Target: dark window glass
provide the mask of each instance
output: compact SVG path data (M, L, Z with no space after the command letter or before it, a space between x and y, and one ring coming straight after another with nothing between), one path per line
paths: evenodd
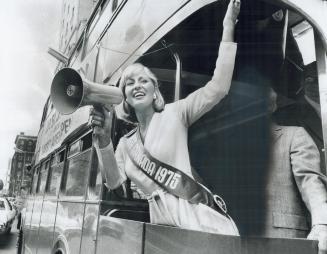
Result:
M91 147L92 145L92 133L90 133L88 134L81 139L81 141L82 151L83 151Z

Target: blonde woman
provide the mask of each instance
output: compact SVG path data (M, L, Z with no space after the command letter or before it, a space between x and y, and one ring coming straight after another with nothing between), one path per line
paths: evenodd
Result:
M204 86L183 99L173 103L165 105L164 100L159 90L157 79L153 73L146 67L138 63L133 64L125 69L120 80L120 86L124 94L123 109L123 117L127 120L137 123L137 128L125 136L121 138L114 154L110 138L111 123L109 113L105 110L101 112L95 109L92 113L92 123L94 127L94 134L98 137L103 161L106 171L106 183L109 188L114 189L121 185L128 177L148 196L151 223L177 226L183 228L221 234L238 235L238 231L233 221L226 212L223 201L202 185L196 182L192 174L187 143L188 127L217 104L227 95L231 83L237 46L234 42L234 28L240 9L240 0L234 0L229 3L223 23L224 28L215 70L212 79Z

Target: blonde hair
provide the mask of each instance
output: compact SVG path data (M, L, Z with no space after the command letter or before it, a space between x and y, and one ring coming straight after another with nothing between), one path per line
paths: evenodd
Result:
M123 120L130 122L137 122L137 121L134 109L126 102L126 95L125 93L126 81L131 77L142 72L144 72L147 76L152 82L154 86L154 92L156 96L156 97L153 101L153 107L155 111L156 112L160 112L164 109L165 103L164 99L159 89L158 81L157 78L150 69L140 63L135 63L129 66L124 70L120 79L119 86L123 93L124 98L120 116Z

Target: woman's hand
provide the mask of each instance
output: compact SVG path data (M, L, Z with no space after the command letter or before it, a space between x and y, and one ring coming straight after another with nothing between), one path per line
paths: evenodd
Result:
M227 9L223 22L223 26L226 27L230 27L230 26L234 27L237 21L238 16L240 11L240 7L241 3L240 0L230 0L230 2Z
M91 125L93 128L93 135L98 138L99 142L99 148L103 148L109 145L111 141L111 130L113 111L113 107L111 107L109 111L106 107L93 107L93 108L90 113L90 119Z
M227 10L223 21L223 25L224 29L223 32L222 41L229 42L233 42L234 40L234 29L235 25L237 22L237 20L240 10L241 3L240 0L230 0L230 2L227 8Z
M319 243L318 244L319 252L317 253L322 254L326 254L327 252L327 225L320 225L318 224L313 226L310 233L307 238L307 239L314 240L318 240Z

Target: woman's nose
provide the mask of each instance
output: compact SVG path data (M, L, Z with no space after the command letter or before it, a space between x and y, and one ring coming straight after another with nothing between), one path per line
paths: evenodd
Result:
M140 82L135 82L134 87L134 89L138 90L139 89L143 86L142 85Z

